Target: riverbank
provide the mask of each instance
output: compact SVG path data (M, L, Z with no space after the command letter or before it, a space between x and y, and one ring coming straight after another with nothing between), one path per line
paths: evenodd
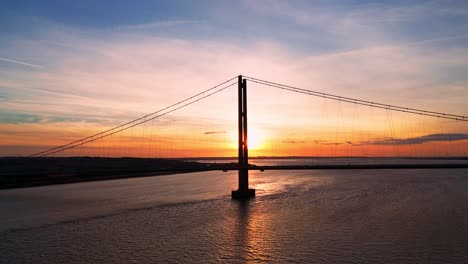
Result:
M93 181L135 177L156 176L201 171L230 169L236 166L232 163L204 163L174 159L136 158L109 158L87 157L70 157L68 158L62 157L32 158L14 157L0 158L0 189L18 188L89 181Z

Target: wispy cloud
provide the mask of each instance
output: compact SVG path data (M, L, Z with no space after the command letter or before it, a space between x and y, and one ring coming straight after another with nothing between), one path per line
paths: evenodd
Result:
M102 119L84 118L80 117L80 118L67 117L55 116L47 116L34 114L22 113L15 113L5 112L0 114L0 124L25 124L32 123L30 124L41 123L61 123L66 122L70 123L75 122L82 122L97 123L102 122Z
M345 143L339 142L327 142L325 143L321 143L319 144L326 145L332 145L333 146L342 145Z
M282 143L293 144L301 144L306 142L302 140L285 140L281 142L284 142Z
M227 132L225 131L207 131L209 132L204 132L205 135L218 134L223 134Z
M9 62L18 64L32 67L37 68L42 68L42 66L37 65L29 63L19 61L15 60L8 59L0 57L0 60Z
M37 115L26 114L20 113L22 114L3 113L1 114L0 115L0 123L14 124L31 123L39 123L42 119L41 117Z
M157 29L161 28L174 27L178 26L195 24L199 23L202 21L194 20L168 20L164 21L158 21L147 23L131 25L121 26L117 28L120 30L142 30Z
M448 142L453 141L468 140L468 134L460 133L449 133L445 134L433 134L417 137L408 138L400 139L387 138L370 141L363 142L358 145L390 145L395 144L399 145L418 144L422 144L427 142L442 141Z

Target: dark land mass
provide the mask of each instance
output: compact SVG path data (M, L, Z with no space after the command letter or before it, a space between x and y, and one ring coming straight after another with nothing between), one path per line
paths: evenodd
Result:
M146 176L153 176L189 172L216 170L226 170L237 169L237 163L204 163L175 159L143 158L108 158L86 157L55 157L35 158L13 157L0 158L0 189L25 187L80 182Z
M226 158L202 158L180 159L145 158L131 158L127 157L119 158L81 157L47 157L37 158L15 157L0 157L0 189L27 187L56 184L103 180L134 177L153 176L191 172L216 170L225 171L238 169L237 162L226 162ZM395 164L349 165L345 164L315 165L257 166L249 163L250 170L304 170L311 169L315 170L330 169L409 169L428 168L432 169L443 168L468 168L468 163L464 164ZM426 158L429 159L467 160L467 157L451 157L449 158ZM305 158L309 157L261 157L270 159L284 159ZM211 162L198 162L192 160L211 160ZM252 157L253 161L260 157ZM222 162L215 162L222 159Z

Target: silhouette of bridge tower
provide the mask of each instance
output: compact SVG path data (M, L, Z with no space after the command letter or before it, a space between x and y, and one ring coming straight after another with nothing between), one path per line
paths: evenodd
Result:
M249 172L248 153L248 133L247 110L247 80L242 77L240 74L238 77L238 190L232 190L232 199L248 199L255 196L255 189L250 189L249 186L248 176Z

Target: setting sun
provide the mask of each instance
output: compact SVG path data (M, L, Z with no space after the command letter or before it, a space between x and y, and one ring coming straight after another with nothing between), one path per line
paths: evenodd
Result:
M261 149L265 147L265 138L266 138L264 133L256 129L249 129L248 134L248 146L249 150L257 150ZM229 137L230 139L230 144L232 148L237 148L238 146L238 134L236 133L230 133Z
M260 132L254 129L255 130L249 130L248 133L248 145L249 149L254 150L256 150L262 148L264 144L264 135Z

